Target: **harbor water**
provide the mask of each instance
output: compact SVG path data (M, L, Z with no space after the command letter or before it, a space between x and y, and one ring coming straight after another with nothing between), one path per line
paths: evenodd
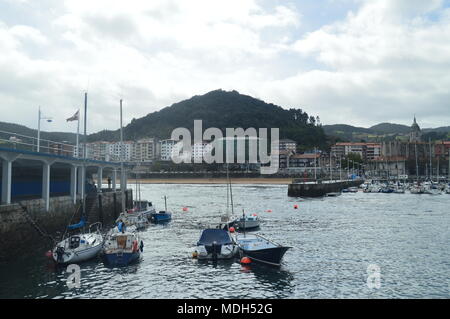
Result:
M151 200L157 209L164 210L164 195L167 195L168 209L173 211L173 221L167 225L152 225L141 234L145 244L142 260L138 263L124 268L107 268L100 259L81 264L81 288L68 289L67 282L68 275L63 268L56 268L44 254L48 247L48 242L37 243L21 260L0 265L0 298L450 298L450 195L425 195L368 193L345 193L340 196L315 199L288 198L285 185L233 185L234 212L239 216L244 208L246 213L257 213L263 221L259 233L279 243L294 247L286 253L281 269L254 264L244 267L236 260L214 264L193 259L192 252L202 230L210 224L219 222L226 209L226 185L141 185L141 198ZM378 270L379 285L370 285L373 268Z

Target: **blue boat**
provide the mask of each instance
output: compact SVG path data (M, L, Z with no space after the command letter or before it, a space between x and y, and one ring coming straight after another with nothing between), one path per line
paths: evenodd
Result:
M170 212L164 211L160 211L160 212L151 214L152 222L157 223L163 223L171 221L172 217L172 215Z
M115 267L126 266L130 264L139 260L140 255L143 251L143 243L139 236L137 232L127 231L125 228L119 229L119 227L114 227L108 234L103 247L103 256L106 263L111 266Z
M165 223L171 221L172 217L172 214L168 211L167 206L167 198L168 197L164 196L165 204L165 210L163 211L155 212L151 214L151 218L152 222L157 223Z

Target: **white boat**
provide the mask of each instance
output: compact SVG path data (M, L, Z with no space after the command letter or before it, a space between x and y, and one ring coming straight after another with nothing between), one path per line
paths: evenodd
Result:
M134 207L133 211L136 212L140 212L150 221L152 217L152 214L156 213L156 210L152 203L146 200L136 200L138 201L134 201Z
M203 230L203 231L194 251L194 256L200 260L213 260L230 259L234 257L238 252L238 248L236 243L234 239L228 231L220 228L211 228Z
M92 232L70 236L56 245L52 252L53 252L53 260L59 264L79 263L96 257L101 251L103 243L103 238L101 234L99 228L97 228L96 232ZM90 225L90 230L95 225L102 225L99 223Z
M238 218L234 221L234 223L238 228L240 230L254 229L259 227L260 225L260 219L258 215L257 214L245 215L245 213L242 217Z
M410 187L410 193L413 194L423 194L424 192L424 188L422 186L416 185L414 185Z
M126 212L121 213L118 218L117 217L116 223L123 221L127 227L134 226L139 230L142 229L146 228L149 224L149 220L146 214L146 212L140 211L130 210L126 210Z
M398 186L394 188L394 193L400 194L404 194L405 193L405 189L403 187L399 186Z

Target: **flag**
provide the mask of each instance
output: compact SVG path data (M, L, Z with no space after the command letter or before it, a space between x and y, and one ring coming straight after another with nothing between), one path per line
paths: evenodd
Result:
M73 116L67 119L67 122L74 121L80 120L79 119L79 109Z

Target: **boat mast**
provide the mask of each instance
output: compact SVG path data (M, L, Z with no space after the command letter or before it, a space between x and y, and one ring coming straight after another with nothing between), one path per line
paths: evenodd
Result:
M167 196L164 196L165 206L165 212L167 212Z
M126 187L124 184L125 175L124 171L123 154L123 127L122 123L123 119L122 108L123 101L121 98L120 103L120 151L121 171L121 194L122 212L125 212L125 192L124 188Z
M419 175L418 170L418 162L417 147L417 143L415 143L415 153L416 169L416 181L418 182L419 177L418 173Z
M86 209L85 210L86 200L85 188L86 170L87 149L87 92L85 92L84 111L84 137L83 154L82 183L82 216L85 217Z

